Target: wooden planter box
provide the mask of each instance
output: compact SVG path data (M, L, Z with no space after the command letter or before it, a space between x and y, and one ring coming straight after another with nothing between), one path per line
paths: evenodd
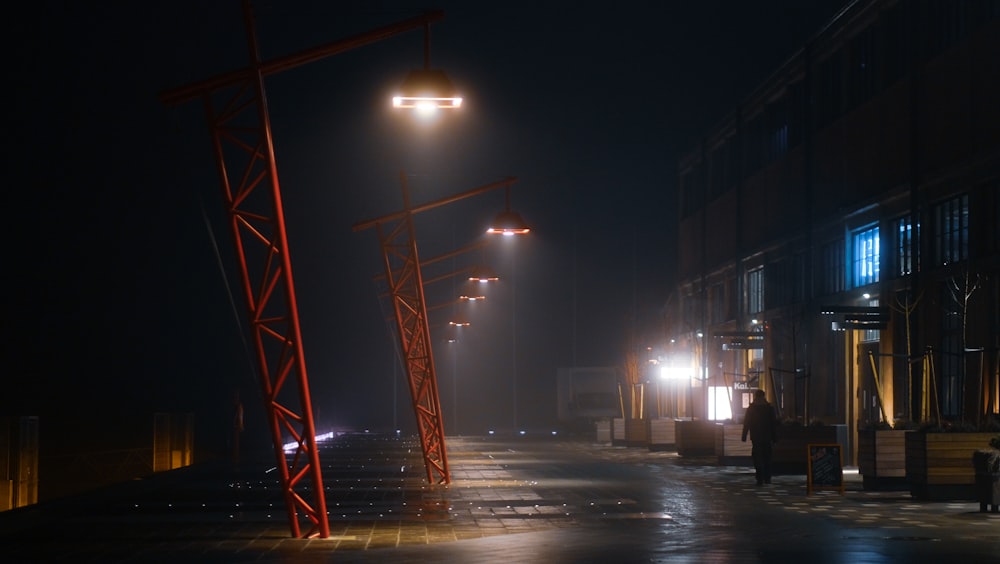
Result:
M676 420L676 450L682 456L712 456L715 452L715 423L707 420L683 420Z
M649 451L672 451L676 449L676 421L672 418L658 418L649 420Z
M779 425L778 432L778 439L773 451L772 470L773 474L806 474L808 465L808 444L841 444L842 453L847 443L847 430L846 425L801 426Z
M612 442L612 446L626 446L626 430L625 419L620 417L616 417L611 420Z
M595 422L596 438L596 442L602 444L609 444L612 442L611 433L611 419L602 419Z
M912 430L863 430L858 432L858 468L863 480L863 485L866 490L904 489L908 487L906 483L906 473L905 438L907 433L912 433Z
M626 446L633 447L646 447L648 444L648 421L644 419L627 419L625 422L625 436Z
M975 472L972 462L973 452L985 447L996 433L929 433L913 432L905 435L906 479L910 486L910 492L913 497L929 500L956 500L975 501Z
M742 442L742 424L717 424L715 431L715 451L720 465L743 466L752 466L752 443L748 438L747 442Z

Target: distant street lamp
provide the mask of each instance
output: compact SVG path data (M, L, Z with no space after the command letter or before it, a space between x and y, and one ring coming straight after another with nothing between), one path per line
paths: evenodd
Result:
M495 271L487 266L478 266L472 270L468 278L469 282L484 283L495 282L499 280L499 277Z
M513 177L421 205L411 205L406 175L401 173L401 186L405 209L376 218L357 223L352 227L355 232L375 227L377 231L384 259L385 279L389 287L397 323L397 332L404 357L429 483L446 484L450 481L439 392L427 314L427 306L413 220L415 214L500 188L507 188L509 205L509 188L517 179Z
M487 229L487 233L505 236L525 235L530 232L530 228L519 214L511 209L509 186L505 193L505 209L497 214L492 225ZM512 416L513 432L517 434L517 377L516 344L516 264L513 254L511 260L512 296L511 300L512 326Z
M520 235L528 234L531 230L521 216L510 208L510 191L508 186L505 196L505 209L498 213L493 223L487 230L487 234L500 234L505 236Z
M448 322L449 325L455 327L467 327L471 326L471 322L464 314L460 313L456 313L451 316Z

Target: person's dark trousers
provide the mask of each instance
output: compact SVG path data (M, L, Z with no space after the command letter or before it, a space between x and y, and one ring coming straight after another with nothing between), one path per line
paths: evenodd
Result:
M773 444L769 441L754 441L752 447L752 457L755 468L755 475L757 484L767 483L771 483L771 464L773 449Z

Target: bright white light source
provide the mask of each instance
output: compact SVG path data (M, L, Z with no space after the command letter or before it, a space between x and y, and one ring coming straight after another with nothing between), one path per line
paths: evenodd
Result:
M724 420L732 418L732 412L728 387L710 386L708 389L709 394L708 411L708 420Z
M664 380L681 380L690 378L691 375L691 371L690 367L675 366L663 365L660 370L660 378Z
M459 97L424 97L402 96L394 96L392 99L393 107L397 108L412 109L420 109L424 107L431 107L435 109L456 109L461 107L464 98Z
M438 109L438 105L431 101L418 101L415 105L415 110L417 114L421 116L428 117L436 114Z

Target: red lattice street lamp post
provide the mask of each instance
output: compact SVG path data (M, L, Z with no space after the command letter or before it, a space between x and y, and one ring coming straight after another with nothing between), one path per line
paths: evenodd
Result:
M509 188L517 179L513 177L415 207L411 203L405 174L400 174L405 209L378 218L360 222L352 227L355 232L375 227L377 231L384 258L385 279L389 287L410 388L412 402L424 456L428 482L432 484L446 484L450 482L439 393L431 342L424 288L413 224L413 215L425 211L500 188L507 189L507 208L497 217L503 220L504 225L492 225L487 232L526 234L529 230L518 215L514 224L511 217L517 214L509 209Z
M265 77L419 28L429 29L430 23L444 18L443 12L436 11L347 38L267 61L260 60L250 0L242 1L250 59L248 67L165 92L160 101L169 106L199 99L204 103L231 232L235 244L261 386L292 536L329 537L329 527L296 298L264 84ZM400 92L413 106L458 107L462 100L452 92L430 91L427 82L420 84L421 92ZM309 521L309 529L302 536L299 523L300 513ZM286 435L292 437L294 446L286 453L284 445ZM425 69L429 68L428 44L425 39Z

